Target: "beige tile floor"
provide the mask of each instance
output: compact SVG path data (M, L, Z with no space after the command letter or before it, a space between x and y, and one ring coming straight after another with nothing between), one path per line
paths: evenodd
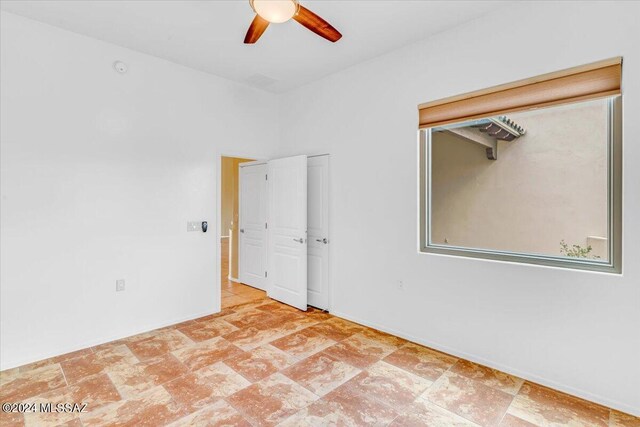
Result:
M88 403L85 413L1 413L0 425L6 426L188 426L499 426L640 426L640 419L523 380L519 378L364 327L313 309L303 312L266 298L226 308L221 313L201 318L6 371L0 372L0 402Z
M221 302L222 308L224 308L257 300L266 297L266 293L265 292L249 286L229 280L229 255L228 238L221 238L221 284L222 288L221 293Z
M222 308L225 308L258 300L265 298L266 296L265 292L249 286L239 283L228 281L230 285L222 287L222 297L221 304Z

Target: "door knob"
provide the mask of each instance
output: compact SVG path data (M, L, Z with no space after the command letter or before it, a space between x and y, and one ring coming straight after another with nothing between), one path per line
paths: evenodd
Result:
M326 238L322 238L324 239L316 239L316 241L321 243L326 244L328 243L328 239Z
M304 244L304 240L303 238L297 239L294 238L293 240L302 244L303 242Z

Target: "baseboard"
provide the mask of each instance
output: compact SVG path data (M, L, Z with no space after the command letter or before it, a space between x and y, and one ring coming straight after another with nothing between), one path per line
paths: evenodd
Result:
M228 277L228 281L229 280L236 283L241 283L240 280L229 275Z
M369 327L397 336L418 344L423 345L448 354L499 370L504 372L547 387L602 405L636 416L640 416L640 410L629 405L569 386L541 377L537 375L508 366L453 348L438 343L423 339L371 322L337 311L331 311L332 315Z
M122 336L120 335L88 341L80 345L65 347L60 349L24 359L20 359L4 364L0 364L0 371L10 369L46 359L96 346L132 336L162 328L190 320L214 314L220 312L218 311L209 311L202 313L179 318L136 329L133 333Z

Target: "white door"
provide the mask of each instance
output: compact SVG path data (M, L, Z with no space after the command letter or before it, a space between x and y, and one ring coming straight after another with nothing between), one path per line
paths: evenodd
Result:
M328 177L329 155L308 157L308 210L307 214L308 232L308 304L321 309L328 309L329 297L328 293L329 253L329 227L328 218L329 214L328 201Z
M266 225L267 203L267 183L266 179L267 165L263 163L259 164L240 165L239 178L239 232L238 274L240 282L266 291L267 264L266 259Z
M268 295L272 298L306 311L307 307L307 156L298 156L268 161L268 249L267 253L268 265Z

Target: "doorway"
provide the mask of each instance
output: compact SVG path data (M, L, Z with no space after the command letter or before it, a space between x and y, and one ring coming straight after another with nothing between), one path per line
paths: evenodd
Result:
M221 302L221 309L236 305L258 300L266 297L266 292L240 282L238 270L239 260L239 176L240 164L254 161L254 159L222 156L221 160L220 223L220 244Z
M307 156L301 155L292 157L258 161L244 158L222 156L220 198L221 307L225 308L269 297L303 310L310 306L325 310L329 308L329 154Z

